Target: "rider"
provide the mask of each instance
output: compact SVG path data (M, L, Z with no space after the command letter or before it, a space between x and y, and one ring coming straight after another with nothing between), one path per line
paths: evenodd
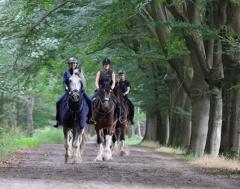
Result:
M115 77L115 73L110 69L110 65L111 63L110 59L106 57L106 59L105 57L102 63L103 65L103 69L102 71L98 71L96 77L95 83L96 89L96 91L100 90L98 89L100 88L108 86L112 87L111 88L111 90L113 90L115 86L116 81ZM117 100L113 94L112 97L113 101L116 106L116 110L117 116L119 121L122 121L121 114L121 110L119 102ZM93 102L95 99L94 97L97 95L97 92L96 93L93 98Z
M82 87L83 96L87 103L89 107L88 122L88 123L90 122L89 120L91 117L91 101L88 96L87 96L85 92L86 88L86 80L84 76L83 72L80 67L77 66L78 60L74 57L70 57L67 62L68 66L68 70L65 71L63 77L63 83L65 91L64 95L57 101L56 106L56 119L57 123L53 126L57 128L60 124L61 126L59 115L59 107L62 100L63 100L67 93L69 89L68 88L69 83L69 79L72 75L75 69L79 69L78 70L80 74L79 76L81 77L83 88Z
M134 119L134 107L133 103L129 100L128 95L130 91L131 86L129 81L127 79L126 81L126 76L124 71L121 70L118 72L119 76L119 81L116 82L116 86L118 86L123 94L124 98L126 101L128 105L129 109L129 115L130 123L133 124L134 124L133 117Z

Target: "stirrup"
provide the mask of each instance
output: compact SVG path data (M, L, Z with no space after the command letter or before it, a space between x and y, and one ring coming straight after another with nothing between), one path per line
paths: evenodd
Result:
M125 122L124 118L123 120L121 116L120 118L119 116L118 121L121 123Z
M96 121L91 118L88 120L88 124L92 124L95 125L96 123Z

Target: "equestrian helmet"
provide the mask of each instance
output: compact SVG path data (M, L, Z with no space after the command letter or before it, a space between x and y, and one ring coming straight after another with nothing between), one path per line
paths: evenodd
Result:
M106 59L105 57L102 63L104 65L110 65L111 62L109 58L106 57Z
M125 71L123 70L119 70L118 73L120 75L125 74Z
M68 59L67 64L77 64L78 62L78 60L74 57L72 57Z

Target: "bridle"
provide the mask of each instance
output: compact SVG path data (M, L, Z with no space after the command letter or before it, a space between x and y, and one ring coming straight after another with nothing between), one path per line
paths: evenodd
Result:
M113 106L109 109L111 110L105 111L99 111L100 108L101 110L101 108L106 101L111 102L112 98L111 100L111 95L113 94L110 94L110 97L102 99L99 95L97 96L95 101L96 101L95 107L97 108L94 108L94 112L95 110L98 114L107 115L113 111L115 107L113 102ZM99 89L102 90L105 92L104 90L106 89ZM112 93L112 91L109 92Z

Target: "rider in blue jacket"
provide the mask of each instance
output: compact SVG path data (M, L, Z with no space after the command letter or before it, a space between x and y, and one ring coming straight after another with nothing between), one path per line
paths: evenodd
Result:
M57 128L60 124L61 126L59 115L59 107L61 102L64 98L68 91L69 79L72 75L74 70L77 69L79 70L80 76L82 80L83 89L83 96L85 99L89 107L88 122L89 124L89 120L91 117L91 111L92 113L91 106L91 101L88 96L87 96L85 92L86 86L86 81L82 71L80 67L77 66L78 61L77 60L75 57L71 57L67 62L68 66L68 70L65 71L63 77L63 84L65 91L64 95L57 101L56 106L56 119L57 123L53 126Z

